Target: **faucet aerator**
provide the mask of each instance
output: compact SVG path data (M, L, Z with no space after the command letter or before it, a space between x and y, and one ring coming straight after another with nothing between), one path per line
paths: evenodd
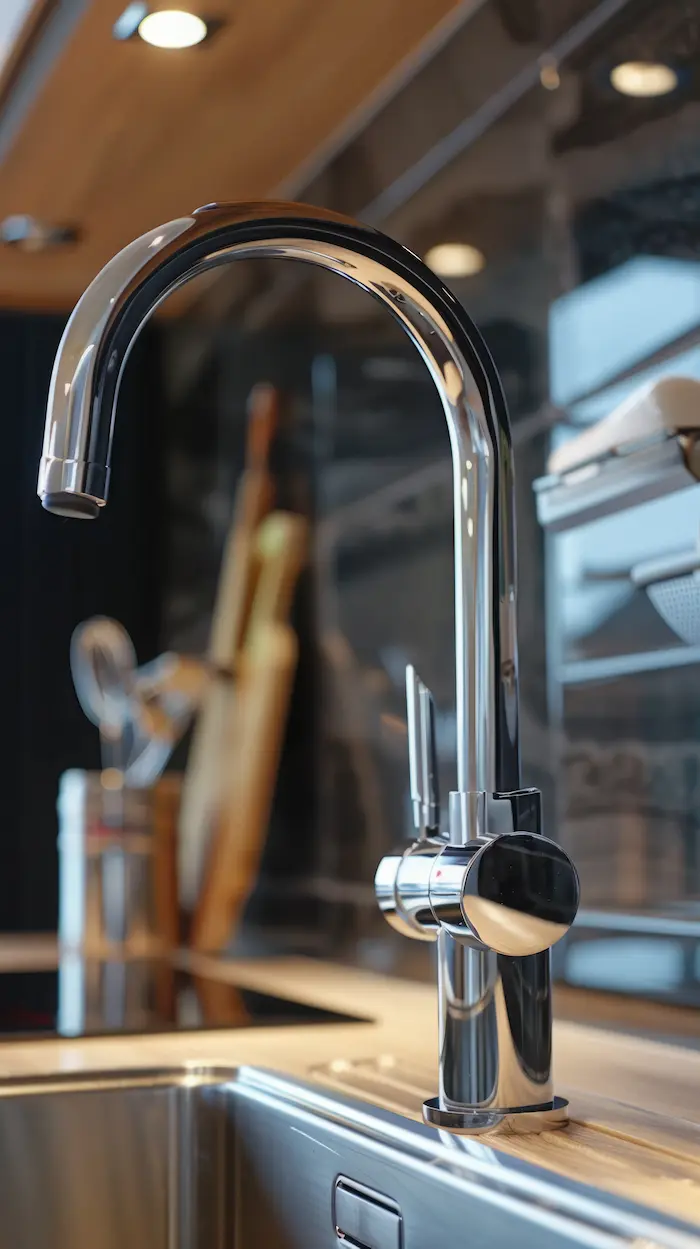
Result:
M42 497L42 505L46 511L65 518L93 520L99 515L100 507L94 499L88 496L83 496L67 492L46 493Z

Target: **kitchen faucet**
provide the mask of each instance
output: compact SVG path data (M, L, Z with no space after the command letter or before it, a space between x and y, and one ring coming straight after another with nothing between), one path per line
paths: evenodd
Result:
M288 203L210 205L148 232L116 255L88 287L68 322L54 363L38 487L44 507L60 515L94 519L107 500L115 409L126 359L144 323L170 293L202 272L236 259L275 258L303 260L349 279L386 305L417 348L439 393L449 431L453 464L455 569L457 791L449 796L447 831L440 828L431 694L410 667L407 674L411 791L418 839L380 862L375 882L380 907L391 925L408 935L437 942L440 1049L439 1095L423 1106L428 1123L458 1132L537 1131L566 1122L567 1103L553 1094L550 947L566 933L576 914L579 890L576 869L562 849L541 834L540 794L520 783L513 470L509 420L499 377L479 332L449 289L411 252L378 232L323 209Z

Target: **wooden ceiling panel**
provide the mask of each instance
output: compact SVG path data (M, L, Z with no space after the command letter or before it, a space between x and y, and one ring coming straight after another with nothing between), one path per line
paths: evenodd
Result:
M112 38L111 29L127 0L93 0L42 84L0 169L0 217L25 212L44 221L79 226L81 241L63 251L29 254L0 249L0 304L4 306L69 307L109 256L146 229L212 200L250 199L272 195L349 126L357 113L392 80L404 76L438 28L456 24L474 4L459 0L246 0L209 2L206 15L224 19L213 38L197 48L174 52L153 49L137 38L121 44Z

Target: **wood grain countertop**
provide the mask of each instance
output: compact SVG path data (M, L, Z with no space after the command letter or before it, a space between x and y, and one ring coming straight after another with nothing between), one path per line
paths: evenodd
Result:
M0 1046L0 1078L197 1064L204 1066L256 1065L335 1086L340 1090L420 1118L422 1097L437 1088L436 987L300 958L222 961L199 955L181 955L182 966L256 989L369 1019L368 1023L311 1024L302 1026L102 1038L4 1042ZM488 1145L571 1178L604 1189L700 1225L700 1051L605 1030L569 1020L557 1020L554 1033L555 1090L570 1099L571 1122L565 1130L529 1136L488 1138ZM56 965L56 944L51 938L0 938L0 970L48 967ZM375 1063L370 1083L354 1079L353 1070ZM381 1071L411 1071L407 1081L384 1081Z

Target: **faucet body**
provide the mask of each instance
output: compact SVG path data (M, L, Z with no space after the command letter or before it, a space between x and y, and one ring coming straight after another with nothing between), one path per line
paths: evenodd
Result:
M383 303L409 336L426 365L442 401L452 449L455 532L455 624L458 793L451 795L447 834L419 817L418 839L409 850L383 859L375 880L380 904L390 922L412 936L437 940L441 1053L439 1096L425 1110L429 1122L467 1132L505 1126L534 1130L563 1121L566 1106L554 1098L551 1081L551 998L549 947L572 923L579 895L576 873L561 849L540 835L539 794L520 788L513 470L508 414L497 371L475 326L447 287L414 255L382 234L324 210L293 203L208 206L147 233L112 259L82 296L68 323L54 363L38 489L45 507L62 515L94 518L106 501L115 410L123 368L142 325L170 293L200 273L238 258L273 257L309 262L349 279ZM430 724L424 719L424 747L430 750Z

